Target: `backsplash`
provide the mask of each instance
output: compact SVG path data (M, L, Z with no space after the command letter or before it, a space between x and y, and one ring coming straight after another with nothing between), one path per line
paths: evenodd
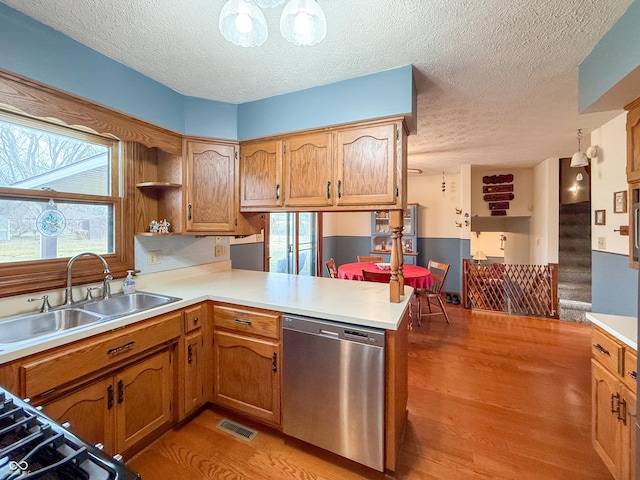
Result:
M230 237L222 236L207 236L203 237L170 235L171 236L135 236L135 269L139 270L141 274L146 274L224 261L230 260ZM160 252L161 259L159 264L150 264L150 252ZM215 249L217 245L222 247L223 254L215 257Z

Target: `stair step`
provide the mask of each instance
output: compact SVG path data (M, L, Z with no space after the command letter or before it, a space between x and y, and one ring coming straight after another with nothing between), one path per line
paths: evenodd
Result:
M578 322L587 322L585 314L591 311L592 304L588 302L583 302L567 300L559 300L559 316L560 320Z
M560 300L576 301L583 302L591 302L592 297L591 284L561 283L559 281L558 288L558 296Z
M586 268L591 269L591 252L563 251L559 251L559 264L563 267L567 266L572 267L582 267Z
M574 236L562 237L562 235L559 239L559 249L561 252L568 251L574 251L587 252L591 250L591 238L583 236Z

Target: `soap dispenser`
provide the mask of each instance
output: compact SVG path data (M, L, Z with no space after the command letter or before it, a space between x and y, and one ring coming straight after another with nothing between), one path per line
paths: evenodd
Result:
M127 275L123 283L123 293L126 294L131 294L135 292L136 288L135 280L134 279L132 275L134 271L132 270L127 270Z

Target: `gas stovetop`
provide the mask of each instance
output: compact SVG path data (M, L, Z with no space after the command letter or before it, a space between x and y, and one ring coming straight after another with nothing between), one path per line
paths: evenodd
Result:
M55 480L133 480L141 478L117 460L109 457L97 448L86 443L27 403L0 389L0 480L28 479Z

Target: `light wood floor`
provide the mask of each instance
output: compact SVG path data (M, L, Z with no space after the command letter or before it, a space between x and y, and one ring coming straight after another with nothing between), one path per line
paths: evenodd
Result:
M451 325L446 325L443 317L433 316L410 334L409 365L409 422L396 478L403 480L464 480L468 479L535 480L608 480L612 478L592 447L590 439L590 326L526 317L472 313L457 307L449 307ZM215 426L225 412L206 410L181 429L168 432L128 463L141 473L143 480L260 479L338 480L379 479L385 476L291 439L272 430L241 419L243 424L259 429L261 433L249 444L217 431Z

